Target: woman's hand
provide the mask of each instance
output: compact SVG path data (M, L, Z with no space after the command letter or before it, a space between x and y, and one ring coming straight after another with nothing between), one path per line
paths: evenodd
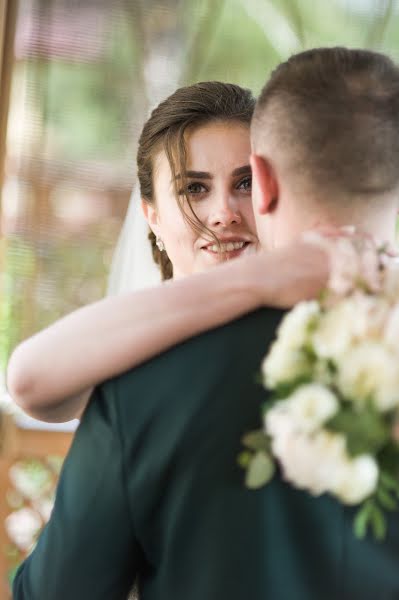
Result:
M350 240L354 243L377 243L370 235L351 226L336 227L330 226L323 226L303 233L301 239L281 249L259 255L257 291L262 304L276 306L282 308L290 308L300 301L315 298L328 284L332 284L331 278L336 267L337 260L342 260L341 251L342 240Z
M282 308L290 308L300 301L316 298L328 282L330 271L330 262L328 253L321 247L309 242L301 240L283 248L273 251L259 254L258 277L257 289L261 297L262 304Z

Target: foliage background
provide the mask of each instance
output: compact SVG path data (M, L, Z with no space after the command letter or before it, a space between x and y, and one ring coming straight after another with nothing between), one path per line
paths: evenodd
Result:
M399 0L112 0L19 0L11 106L9 118L5 183L2 192L1 216L2 288L5 292L0 299L0 370L4 370L11 351L18 342L74 308L99 298L104 294L113 250L135 181L135 148L141 126L150 109L179 85L210 79L237 82L258 92L274 66L294 52L319 45L341 45L379 49L399 59Z

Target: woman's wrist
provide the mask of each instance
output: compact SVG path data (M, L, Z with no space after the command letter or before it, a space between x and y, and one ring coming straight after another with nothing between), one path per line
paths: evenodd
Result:
M269 254L264 251L261 251L256 254L237 260L234 266L237 268L237 276L236 280L241 290L248 295L248 308L254 310L265 305L265 297L268 304L273 305L276 301L278 293L278 288L275 271L272 267L272 262Z
M329 263L328 256L321 248L299 241L288 246L271 251L261 251L256 255L243 259L240 268L242 272L242 285L245 286L252 299L254 309L263 306L269 306L286 309L291 307L300 301L316 297L327 283L329 272Z

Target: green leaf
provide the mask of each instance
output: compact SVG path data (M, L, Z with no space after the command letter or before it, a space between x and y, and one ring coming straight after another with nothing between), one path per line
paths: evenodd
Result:
M313 381L311 373L307 373L290 381L278 384L273 390L274 397L278 400L284 399L290 396L296 389L302 385L314 382Z
M368 525L370 520L370 516L373 505L369 502L365 502L357 512L355 516L354 523L354 533L357 538L362 539L366 536L367 532Z
M395 475L399 475L399 446L392 440L387 443L381 451L378 456L378 460L380 468L383 473L391 474L392 478L395 479Z
M248 467L251 460L252 454L247 451L243 451L237 455L237 462L239 466L246 469Z
M271 456L264 452L260 451L255 453L251 459L246 473L245 486L251 489L257 489L263 486L269 482L273 476L275 468Z
M377 490L377 494L376 495L379 502L384 509L392 511L397 509L398 505L396 501L387 490L381 487L380 486Z
M385 488L393 491L394 492L399 496L399 481L395 478L385 471L384 471L380 473L380 479L381 483Z
M242 438L242 444L248 448L255 451L262 451L269 452L270 448L270 443L268 438L264 431L260 429L248 432Z
M345 435L347 442L347 448L350 455L355 456L364 453L374 454L384 446L389 439L389 428L383 417L373 409L369 408L360 412L354 410L351 406L342 408L327 424L327 428L339 432Z
M373 532L374 536L376 540L381 541L385 538L387 526L385 517L382 511L379 507L374 504L370 516L370 522Z

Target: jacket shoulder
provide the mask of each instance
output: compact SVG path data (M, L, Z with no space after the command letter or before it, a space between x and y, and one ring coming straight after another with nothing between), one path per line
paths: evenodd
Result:
M284 312L279 310L266 308L252 312L225 325L200 334L162 353L141 365L103 384L103 392L120 405L134 407L140 412L145 406L149 411L153 410L152 403L159 404L163 398L174 398L179 395L183 397L191 390L203 390L218 379L222 379L233 369L242 371L243 378L249 369L257 369L273 339Z

